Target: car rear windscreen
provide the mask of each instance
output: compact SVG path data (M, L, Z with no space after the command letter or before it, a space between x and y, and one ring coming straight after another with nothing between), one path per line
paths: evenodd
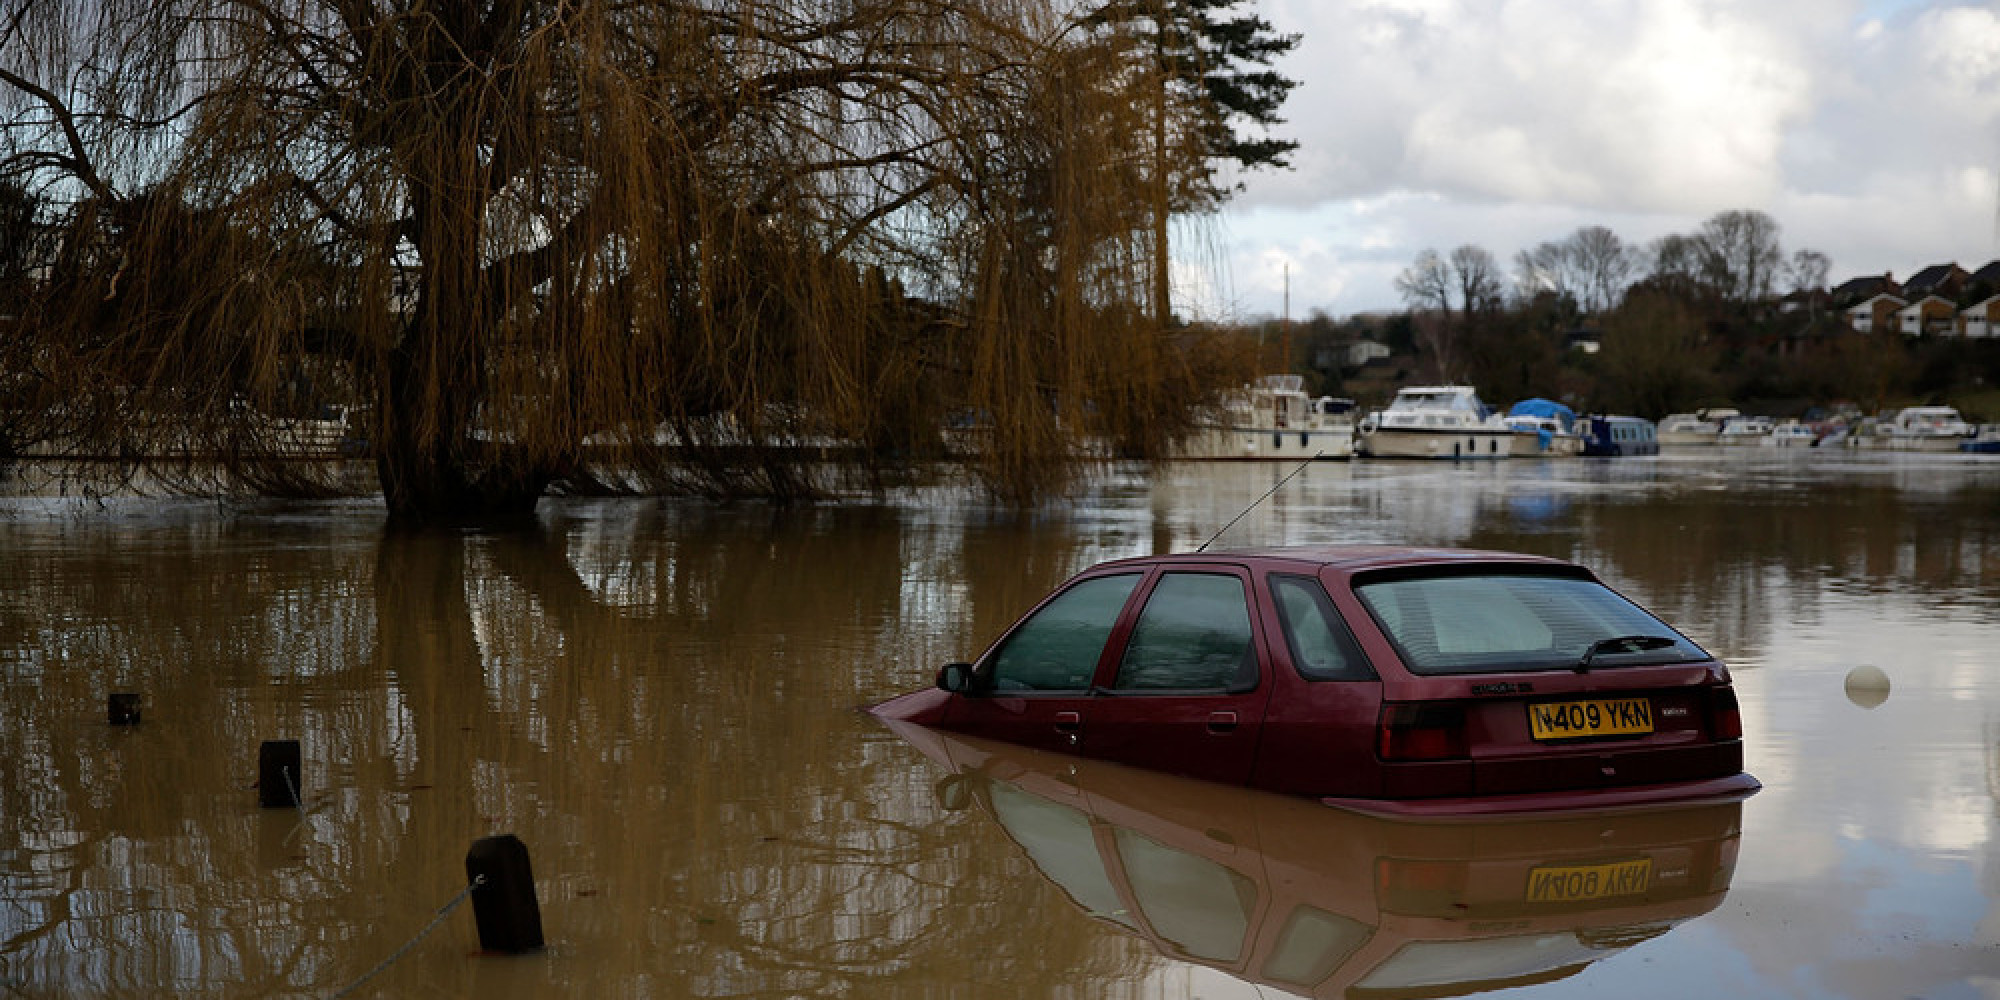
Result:
M1699 647L1644 610L1594 580L1547 574L1462 572L1445 575L1391 577L1361 582L1354 590L1414 673L1427 675L1578 668L1588 653L1590 669L1703 660L1710 658Z

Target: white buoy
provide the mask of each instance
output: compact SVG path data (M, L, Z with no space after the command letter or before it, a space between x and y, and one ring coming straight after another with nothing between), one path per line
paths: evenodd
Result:
M1879 668L1871 665L1863 665L1850 670L1844 679L1844 688L1847 698L1854 704L1865 709L1872 709L1884 703L1889 697L1891 685L1888 675Z

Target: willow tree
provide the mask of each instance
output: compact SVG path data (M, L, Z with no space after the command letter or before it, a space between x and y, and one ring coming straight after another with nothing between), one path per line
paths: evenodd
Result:
M251 482L275 481L269 417L345 391L356 401L391 515L415 521L527 510L542 493L664 475L727 489L799 489L801 442L838 440L890 455L922 454L957 415L991 485L1024 501L1059 487L1089 438L1155 443L1171 433L1202 380L1140 307L1151 262L1131 139L1140 134L1114 45L1037 0L458 0L15 0L0 41L0 82L8 100L1 174L53 203L61 247L22 333L45 410L77 415L65 433L82 440L160 426Z

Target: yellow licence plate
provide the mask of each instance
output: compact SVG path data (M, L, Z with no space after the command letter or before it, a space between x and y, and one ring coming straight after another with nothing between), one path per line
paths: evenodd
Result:
M1647 734L1655 731L1649 699L1640 698L1544 703L1528 705L1531 734L1537 741L1609 735Z
M1526 901L1538 903L1577 902L1644 893L1649 886L1652 864L1651 858L1589 866L1539 866L1529 872Z

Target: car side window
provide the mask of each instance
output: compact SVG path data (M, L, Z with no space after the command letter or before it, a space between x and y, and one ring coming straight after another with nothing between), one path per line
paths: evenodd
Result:
M1268 580L1294 666L1308 680L1366 680L1374 677L1321 584L1316 578L1273 574Z
M1139 617L1120 664L1114 687L1121 690L1246 690L1256 687L1258 672L1244 585L1237 576L1211 573L1167 573L1159 580Z
M1135 573L1092 578L1074 585L1042 607L1016 629L992 658L992 678L995 691L1081 691L1090 687L1098 660L1121 611L1142 575Z

